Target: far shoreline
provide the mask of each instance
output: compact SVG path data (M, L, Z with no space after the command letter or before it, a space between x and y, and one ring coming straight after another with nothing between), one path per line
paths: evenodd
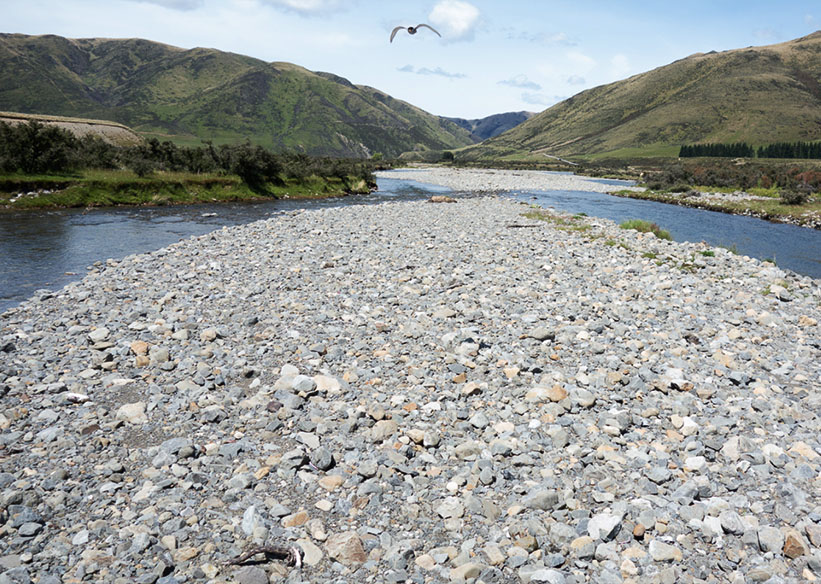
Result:
M370 193L374 188L364 179L347 185L328 179L319 179L303 184L266 185L265 192L250 187L235 177L185 177L158 175L140 179L117 180L111 183L73 178L47 178L41 179L22 177L17 184L13 176L9 181L17 187L0 193L0 213L74 209L149 208L188 205L217 205L223 203L254 203L281 200L315 200L351 196Z
M613 186L595 182L597 180L611 180L606 177L596 177L571 173L562 176L575 178L568 185L567 190L590 190L624 198L631 198L761 219L774 223L782 223L821 231L821 203L816 203L811 211L806 211L804 206L793 209L772 198L754 196L740 190L736 191L737 196L725 195L707 190L702 191L694 190L689 193L660 193L636 185L614 191ZM484 178L486 183L481 190L492 192L508 192L531 189L536 190L550 190L556 188L543 189L545 183L538 178L545 175L545 171L531 170L485 169L434 166L399 169L392 171L380 171L376 176L388 176L395 172L414 173L418 178L413 179L463 191L458 175L465 179L464 184L482 184ZM474 173L478 180L468 180L470 173ZM447 176L448 171L452 172L452 176Z
M35 188L28 192L0 193L0 213L69 209L152 208L169 206L232 203L254 203L281 200L315 200L367 194L379 189L360 184L344 189L326 182L321 185L273 187L269 194L260 194L239 182L226 177L208 184L155 176L145 180L135 180L123 189L120 184L109 193L99 194L106 189L104 185L89 185L76 180L56 178L30 181ZM821 203L792 207L770 197L757 197L739 190L731 195L695 188L687 193L659 192L639 186L626 186L620 190L599 181L614 179L604 176L600 177L563 172L562 177L568 180L567 190L588 190L616 196L756 218L774 223L782 223L821 231ZM437 165L413 166L375 171L375 176L405 178L414 175L414 180L451 188L455 191L486 192L507 192L545 189L541 179L548 171L487 168L470 168ZM81 194L64 196L71 189L90 191L88 195ZM26 199L24 204L14 204L21 199Z
M648 190L642 193L626 191L614 191L607 193L618 197L652 201L666 204L742 216L746 216L764 220L774 223L783 223L816 230L821 230L821 210L811 216L780 214L759 210L752 209L744 206L736 207L726 203L709 199L710 192L699 192L698 196L687 197L677 193L659 193ZM737 202L742 202L744 198Z

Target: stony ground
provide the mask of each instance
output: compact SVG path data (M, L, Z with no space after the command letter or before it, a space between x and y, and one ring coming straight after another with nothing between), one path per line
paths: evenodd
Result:
M445 186L459 191L478 192L496 192L546 190L573 190L606 193L615 189L624 190L644 191L644 187L626 186L615 187L583 176L566 173L488 169L452 168L439 166L411 169L403 169L378 172L381 177L413 180Z
M97 266L82 282L34 298L0 316L0 583L368 583L555 583L808 582L821 578L820 283L720 249L667 242L591 218L522 216L529 208L505 199L464 197L454 204L409 202L297 212L181 242L159 251ZM228 565L259 545L298 549L301 568L272 552Z
M384 171L379 173L383 177L411 179L444 186L463 191L492 193L515 192L526 192L536 190L572 190L608 193L692 207L716 210L750 216L755 216L821 230L821 212L810 210L785 214L782 209L775 218L753 209L739 208L738 203L761 201L774 201L769 197L758 196L742 191L736 191L731 193L692 191L677 193L655 193L642 187L606 184L586 177L564 173L486 169L453 168L433 167ZM630 195L629 191L645 194Z

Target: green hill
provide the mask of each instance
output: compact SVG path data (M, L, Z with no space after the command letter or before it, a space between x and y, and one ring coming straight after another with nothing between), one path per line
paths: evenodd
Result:
M680 145L709 142L727 143L744 141L754 146L776 142L812 141L821 139L821 35L820 31L803 38L781 44L694 55L648 72L582 92L546 110L505 133L462 151L458 157L464 160L509 160L542 158L546 155L569 157L636 156L677 155Z
M365 157L377 152L393 157L410 150L437 150L457 148L473 143L469 132L455 124L369 87L355 85L333 74L311 72L299 66L282 62L269 63L242 55L203 48L187 50L141 39L71 39L50 35L0 34L0 110L17 112L109 120L126 125L142 135L168 139L181 144L197 144L206 139L219 144L248 140L273 149L283 148L318 155Z

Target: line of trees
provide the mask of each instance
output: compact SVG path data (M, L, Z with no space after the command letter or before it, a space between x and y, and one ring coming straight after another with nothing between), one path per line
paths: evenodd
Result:
M740 142L728 144L713 143L686 145L680 147L679 157L745 157L799 159L821 159L821 141L817 142L782 142L759 147L757 150L745 142Z
M782 142L760 147L757 151L758 158L784 158L807 159L821 159L821 141L817 142L798 142L790 143Z
M753 157L755 153L753 147L743 142L736 142L738 143L726 144L714 143L687 145L682 146L679 153L679 157Z
M214 146L210 141L196 147L185 147L152 138L136 146L114 146L95 136L89 135L78 137L64 129L32 120L26 123L14 124L0 122L0 173L21 173L29 175L69 173L87 169L130 169L142 178L158 171L228 174L236 175L253 188L263 188L264 184L280 184L287 179L300 181L312 176L337 178L344 183L351 178L364 179L369 185L375 185L373 162L365 160L312 157L301 153L273 152L247 142L242 144Z

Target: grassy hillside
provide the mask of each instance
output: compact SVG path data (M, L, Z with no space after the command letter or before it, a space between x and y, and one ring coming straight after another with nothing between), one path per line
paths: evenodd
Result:
M0 33L0 110L109 120L125 124L141 134L190 145L209 139L216 143L235 143L246 139L269 148L297 150L314 155L365 157L379 151L391 157L408 150L457 148L472 143L468 130L369 87L355 85L333 74L312 72L290 63L269 63L249 57L205 48L186 50L141 39L68 39L52 35L36 36Z
M820 31L806 37L776 45L746 48L718 53L696 54L663 67L610 84L584 91L544 111L506 133L459 153L461 160L540 158L546 154L568 157L594 158L605 156L676 156L679 145L703 142L744 142L757 145L777 142L821 140L821 35Z

